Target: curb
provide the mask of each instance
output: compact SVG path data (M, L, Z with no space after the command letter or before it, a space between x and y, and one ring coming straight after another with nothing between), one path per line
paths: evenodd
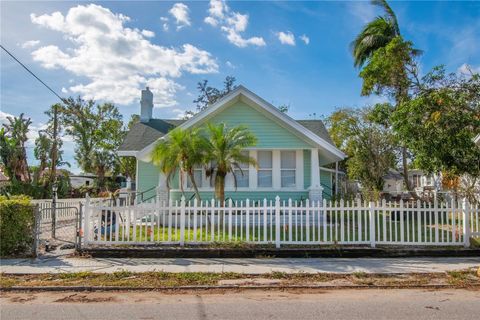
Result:
M190 286L168 287L144 287L100 286L80 286L76 287L60 286L53 287L49 286L27 287L29 286L7 287L0 287L0 292L61 292L65 291L76 292L81 292L85 291L92 292L123 291L149 291L168 292L193 290L198 291L221 290L294 290L298 289L323 290L361 289L480 289L480 285L474 285L466 287L461 287L453 285L424 285L398 286L379 285L381 286L359 285L327 286L321 285L281 285L277 286L273 285L226 285L224 286Z
M257 258L260 256L266 256L274 258L357 258L365 257L380 258L425 257L480 257L480 249L445 249L433 248L435 249L421 248L398 249L392 248L281 248L279 249L271 248L175 248L143 247L145 248L90 248L78 250L80 254L86 254L96 258Z

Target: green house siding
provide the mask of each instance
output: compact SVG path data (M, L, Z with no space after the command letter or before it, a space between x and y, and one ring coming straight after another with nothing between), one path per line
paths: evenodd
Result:
M250 199L250 201L263 201L264 197L269 201L275 201L276 196L278 195L282 201L288 201L290 198L294 201L305 201L308 197L308 192L304 191L271 191L267 192L243 191L226 191L225 194L226 200L231 199L234 201L245 201L246 199ZM204 201L208 200L209 202L214 196L213 190L212 192L200 192L201 197ZM180 201L182 194L180 191L171 191L171 199L174 201ZM187 201L189 200L194 201L194 192L185 192L185 196Z
M246 125L257 138L258 142L255 147L262 148L311 148L311 146L287 129L283 127L260 112L246 104L239 101L221 112L220 114L214 116L210 119L208 121L212 123L225 123L230 127L241 125Z
M311 183L311 151L309 150L304 150L303 152L304 174L304 188L307 189L310 187Z
M332 195L332 183L331 174L330 172L322 171L321 169L320 174L320 178L321 184L324 189L323 193L323 197L328 200L331 199Z
M158 186L159 180L159 169L151 163L141 161L137 159L137 192L143 192L148 190L154 187ZM149 198L155 195L156 192L154 188L143 195L144 199Z

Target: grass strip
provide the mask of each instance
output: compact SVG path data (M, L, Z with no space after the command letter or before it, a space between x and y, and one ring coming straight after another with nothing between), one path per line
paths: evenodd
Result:
M120 271L112 273L98 273L86 272L55 274L16 275L8 274L0 274L0 287L4 288L21 287L53 287L57 286L68 287L129 287L134 288L143 287L147 288L193 286L250 285L262 284L284 286L299 285L363 286L394 286L403 287L429 285L448 285L465 288L469 287L480 286L480 278L475 269L437 273L391 274L371 274L359 272L351 274L332 274L324 273L308 274L304 273L290 274L279 272L273 272L269 274L253 275L234 273L178 273L156 272L134 273L127 271Z

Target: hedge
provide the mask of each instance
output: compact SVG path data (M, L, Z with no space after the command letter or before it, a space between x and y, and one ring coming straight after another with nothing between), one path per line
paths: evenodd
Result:
M28 254L32 254L32 250L34 238L34 233L35 219L34 208L31 204L29 198L24 196L13 196L9 198L0 195L0 256L16 256Z

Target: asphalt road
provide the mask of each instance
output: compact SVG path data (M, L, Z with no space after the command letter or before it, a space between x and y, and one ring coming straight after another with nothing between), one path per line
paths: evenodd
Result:
M94 293L2 293L0 300L1 304L0 318L4 320L15 319L46 319L50 320L63 319L113 319L118 320L129 319L296 319L466 319L479 319L480 311L480 291L458 290L328 290L313 292L252 291L236 292L165 294L154 292L140 292L134 293L116 292Z

